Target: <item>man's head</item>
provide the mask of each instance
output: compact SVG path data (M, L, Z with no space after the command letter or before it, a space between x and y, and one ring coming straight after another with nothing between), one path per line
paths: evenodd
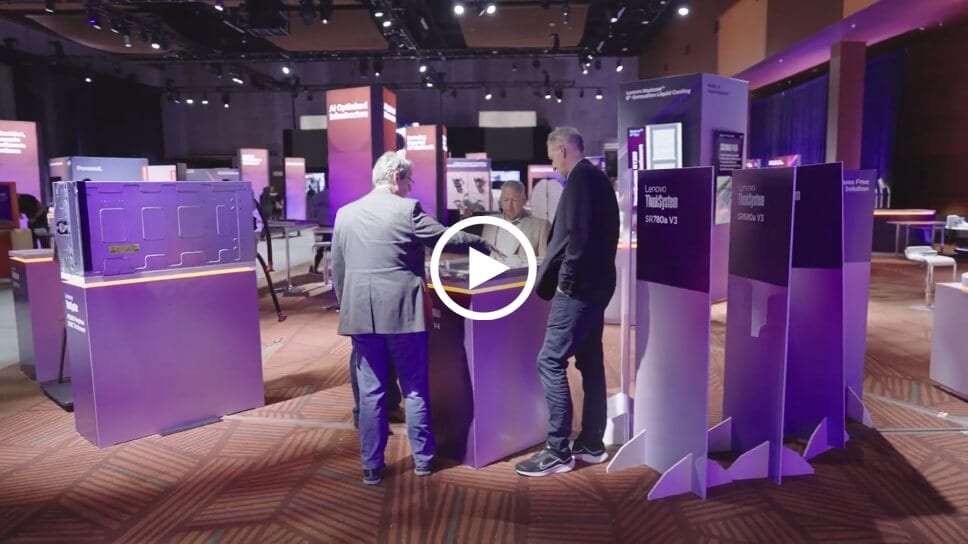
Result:
M584 147L583 138L577 129L570 127L560 127L553 130L549 135L547 141L547 151L553 167L562 177L567 177L575 165L584 158Z
M412 165L406 158L394 151L388 151L377 160L372 171L373 187L388 187L392 193L402 197L408 196L412 188Z
M525 186L519 181L514 180L504 181L501 186L500 203L503 214L505 219L511 221L516 219L522 214L526 201Z

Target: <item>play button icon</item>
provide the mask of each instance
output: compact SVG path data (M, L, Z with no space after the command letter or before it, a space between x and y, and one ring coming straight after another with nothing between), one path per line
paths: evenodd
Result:
M522 231L509 222L494 216L478 216L462 220L447 229L435 246L431 255L430 270L433 287L442 302L452 311L466 319L479 320L493 320L502 318L510 314L522 306L534 288L537 276L537 260L530 242ZM452 237L458 232L475 225L491 225L511 233L524 250L528 264L527 278L524 286L513 301L502 308L486 312L467 309L456 303L450 296L442 283L439 269L440 261L444 248ZM469 251L468 267L469 279L468 288L473 296L481 295L485 297L485 292L473 293L476 288L510 270L509 266L471 247Z
M488 256L473 248L470 248L469 257L469 288L473 289L507 271L510 267Z

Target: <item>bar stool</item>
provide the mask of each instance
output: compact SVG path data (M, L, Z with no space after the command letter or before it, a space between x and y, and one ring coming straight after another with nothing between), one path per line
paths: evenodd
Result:
M320 261L320 266L315 270L323 276L323 283L328 285L332 282L330 281L331 273L331 251L332 241L324 241L322 242L315 242L312 247L312 254L315 255L318 250L322 248L322 257Z
M957 262L953 258L946 256L938 255L936 250L930 246L910 246L905 249L905 257L911 261L924 263L926 267L925 288L925 305L930 308L932 305L932 296L934 284L934 267L947 267L949 266L953 268L953 281L957 281Z

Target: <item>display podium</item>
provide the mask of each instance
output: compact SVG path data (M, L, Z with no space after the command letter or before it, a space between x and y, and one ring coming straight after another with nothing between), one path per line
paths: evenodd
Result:
M70 360L77 432L100 448L156 433L169 433L218 420L221 416L264 405L255 268L255 249L251 229L253 198L248 184L236 182L61 182L54 184L56 232L67 325L67 346Z
M450 311L434 291L431 292L433 324L429 335L430 349L429 379L433 426L440 456L479 468L541 443L545 440L548 411L536 366L537 356L543 342L550 304L533 293L519 309L504 318L493 320L468 320ZM468 282L457 273L441 279L448 293L459 306L476 311L493 311L505 306L517 297L525 282L526 269L514 269L474 289L467 289ZM442 272L449 265L453 271L467 264L464 259L442 265Z
M9 252L14 298L14 305L21 370L30 378L40 383L59 379L61 341L64 324L63 298L57 265L53 259L53 250L47 249L13 251ZM65 377L70 375L65 370Z

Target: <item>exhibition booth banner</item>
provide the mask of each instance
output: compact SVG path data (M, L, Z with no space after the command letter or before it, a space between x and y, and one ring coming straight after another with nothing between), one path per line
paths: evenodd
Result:
M864 359L866 344L873 230L873 220L877 174L875 170L848 171L844 171L843 188L844 283L845 369L849 417L865 422L865 413L861 400L863 393Z
M259 199L264 188L269 187L270 183L269 152L267 149L241 148L238 152L238 164L241 181L250 183L255 199Z
M304 158L294 158L286 157L284 161L285 191L285 217L290 220L304 220L307 218L306 169L306 162Z
M238 169L222 168L210 168L208 169L186 169L185 181L239 181L240 175Z
M439 125L423 125L414 127L407 127L405 131L406 153L408 159L412 164L414 182L409 196L418 200L426 213L443 221L440 212L443 208L444 188L445 188L444 173L447 163L446 134L446 128Z
M785 405L785 435L803 439L812 438L803 457L809 458L831 447L843 447L845 442L844 313L843 176L840 162L800 167L796 168L796 183L792 264L790 279L789 339Z
M31 195L42 201L47 201L41 187L36 125L32 122L0 120L0 181L9 181L17 183L17 193Z
M527 188L530 208L533 216L546 220L550 223L554 222L557 206L563 191L564 180L554 169L551 165L529 165L527 171Z
M101 157L75 156L49 159L49 175L52 182L59 181L142 181L145 174L145 169L148 165L148 160L143 158Z
M767 477L778 483L782 481L783 470L784 403L787 361L790 294L789 290L793 235L796 170L791 168L741 170L734 172L729 252L728 298L724 377L724 417L731 420L732 450L744 453L729 469L734 478Z
M683 169L640 171L637 176L639 203L636 304L639 318L636 341L634 413L632 431L635 436L619 453L609 467L610 471L644 464L670 476L661 478L649 494L649 499L689 492L705 498L707 489L708 413L711 253L714 187L713 167L696 167ZM723 483L723 471L718 464L712 468L714 482Z
M490 159L468 159L452 158L447 160L447 208L452 210L456 209L468 214L487 212L497 208L492 204Z

